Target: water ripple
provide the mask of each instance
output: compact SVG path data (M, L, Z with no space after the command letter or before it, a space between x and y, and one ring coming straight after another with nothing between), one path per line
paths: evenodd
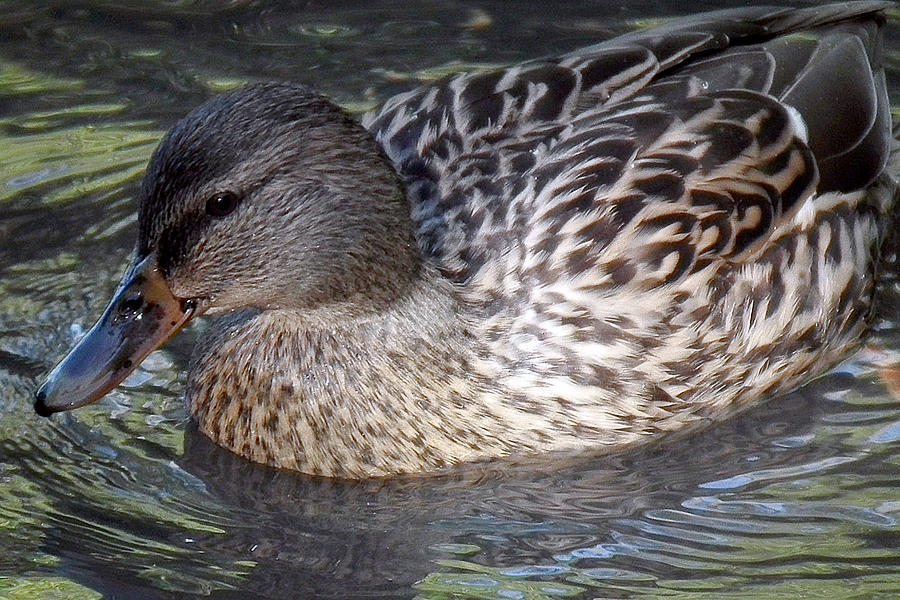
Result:
M357 112L390 95L454 71L546 55L646 23L645 3L486 3L473 20L471 2L422 3L413 14L399 2L325 3L93 1L38 7L36 2L0 2L0 138L0 488L0 596L96 598L382 598L536 600L563 598L900 598L900 408L888 389L890 366L900 363L900 288L896 264L885 264L883 305L871 349L828 376L707 430L624 455L576 457L514 467L504 461L444 477L352 484L319 480L251 465L208 442L190 426L181 396L190 343L182 341L151 357L118 392L75 414L39 420L30 408L35 381L100 311L132 248L138 180L161 132L215 91L262 78L313 84ZM897 96L900 36L894 20L885 47L891 93ZM691 9L684 3L665 2L654 10L667 15Z
M823 471L854 461L855 457L843 456L837 456L810 463L773 469L764 469L736 475L722 480L707 482L700 485L701 488L722 491L741 489L751 484L783 479L793 480L799 477Z

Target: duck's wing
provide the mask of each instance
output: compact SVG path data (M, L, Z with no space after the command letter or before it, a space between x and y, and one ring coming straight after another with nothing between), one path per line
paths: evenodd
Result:
M395 99L365 121L409 183L422 244L456 279L466 279L483 266L503 260L563 268L565 272L613 273L622 279L632 268L593 269L601 252L623 242L630 265L658 266L660 282L676 279L716 255L734 260L751 253L816 193L864 188L883 170L890 152L890 119L878 34L884 3L864 2L797 10L758 7L710 13L624 36L551 60L535 61L494 73L459 76ZM515 245L525 246L527 256L512 257Z
M802 77L803 64L816 52L817 40L768 45L763 57L757 47L740 58L749 61L741 65L736 56L742 47L796 32L868 15L893 5L889 2L852 2L801 10L772 7L754 7L712 12L676 20L665 26L621 36L559 57L537 60L494 72L461 75L393 97L381 109L364 117L364 124L369 128L401 171L410 178L439 176L442 164L478 146L484 135L517 135L551 121L563 122L583 111L630 98L646 86L700 56L713 56L731 47L736 52L718 64L725 66L716 70L711 63L706 73L711 90L748 86L762 92L780 93L782 87ZM772 81L775 61L779 65L780 79Z
M740 44L678 64L637 94L641 96L653 95L658 100L672 99L677 102L680 98L728 89L745 89L768 95L795 110L803 122L807 141L815 157L820 173L819 191L848 191L865 187L885 167L890 146L890 113L883 68L880 29L884 19L873 15L866 9L879 8L878 3L851 3L785 13L771 18L777 30L785 26L787 33L758 43Z

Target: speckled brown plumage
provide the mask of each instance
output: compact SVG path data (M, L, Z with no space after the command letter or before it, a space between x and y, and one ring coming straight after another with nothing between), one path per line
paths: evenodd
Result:
M191 409L205 435L250 460L309 473L352 478L438 470L456 463L544 451L623 447L655 434L701 425L765 395L786 391L833 365L861 340L870 311L879 244L896 191L897 164L880 48L881 2L799 9L751 8L699 15L567 54L488 73L457 76L393 98L357 125L321 97L297 85L259 85L222 96L188 116L161 145L149 168L141 214L138 259L158 266L172 295L198 312L224 313L195 353L187 390ZM209 200L227 189L228 215L210 213Z

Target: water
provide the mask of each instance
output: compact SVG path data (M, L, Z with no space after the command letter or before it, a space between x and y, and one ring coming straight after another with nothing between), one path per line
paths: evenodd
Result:
M248 464L213 446L192 430L180 398L193 331L150 358L124 386L94 406L46 420L32 414L30 395L37 379L94 319L117 281L134 240L135 196L144 163L163 131L210 94L253 79L292 79L314 85L354 111L365 110L387 96L451 70L504 63L571 49L631 28L635 23L685 11L681 2L528 2L422 2L411 12L388 2L279 3L127 1L5 2L0 7L0 598L428 598L546 599L573 598L895 597L900 591L900 378L888 367L900 363L900 295L894 266L887 271L882 309L870 348L826 377L704 432L622 455L494 464L442 478L351 484L301 477ZM896 105L900 51L895 20L887 40ZM692 3L691 10L722 8L729 2Z

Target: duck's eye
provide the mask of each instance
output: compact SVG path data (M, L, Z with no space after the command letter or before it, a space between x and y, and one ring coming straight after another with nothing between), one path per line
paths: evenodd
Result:
M232 192L224 192L213 195L207 202L206 207L206 212L213 217L223 217L233 212L237 207L239 203L239 199L238 195Z

